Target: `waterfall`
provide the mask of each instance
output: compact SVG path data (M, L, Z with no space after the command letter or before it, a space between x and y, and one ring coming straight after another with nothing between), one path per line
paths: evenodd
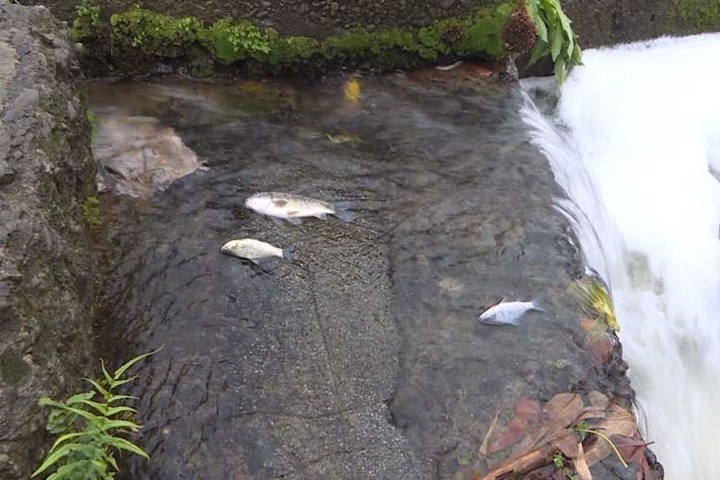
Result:
M529 96L523 108L523 118L531 128L532 141L547 155L557 181L566 192L568 200L558 200L558 208L568 216L577 234L586 263L601 273L611 288L630 377L636 391L643 433L665 468L667 480L720 480L720 458L715 444L720 425L720 182L720 33L681 38L671 38L584 52L584 66L575 68L560 92L556 108L536 99L537 104L552 111L543 115ZM523 84L528 93L543 91L546 97L550 89L534 78Z

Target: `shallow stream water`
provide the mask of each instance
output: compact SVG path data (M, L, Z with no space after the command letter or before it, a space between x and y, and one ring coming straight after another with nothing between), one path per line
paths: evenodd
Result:
M565 221L552 205L560 191L518 112L524 101L520 89L479 81L454 82L420 74L413 78L400 75L379 79L359 79L359 97L343 78L312 86L263 83L220 85L174 80L142 84L90 84L90 97L99 123L124 117L152 117L158 135L178 136L207 168L174 181L165 191L139 198L103 196L103 210L116 219L108 234L118 261L108 278L102 308L134 355L165 345L147 365L135 387L144 434L137 439L153 459L132 463L132 478L174 479L297 478L470 478L483 462L474 455L497 411L509 421L513 403L524 397L546 400L559 391L596 388L627 399L632 393L622 377L612 378L583 351L578 308L566 292L567 282L581 270ZM257 215L242 204L254 192L275 190L301 194L333 202L352 202L356 219L352 222L310 219L299 226ZM247 236L295 250L292 262L279 259L262 269L218 252L223 242ZM519 328L480 325L476 319L483 308L501 299L525 300L542 295L549 311L527 315ZM152 152L129 145L147 159Z

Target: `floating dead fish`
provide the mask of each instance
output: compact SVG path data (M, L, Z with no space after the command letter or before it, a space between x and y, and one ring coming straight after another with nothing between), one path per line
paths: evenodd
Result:
M462 61L458 61L454 63L449 65L437 65L435 68L438 70L444 71L448 71L454 69L463 63Z
M286 193L276 192L264 192L253 195L244 201L246 207L258 213L278 218L283 218L296 225L301 224L303 217L314 217L325 220L328 215L334 215L346 222L353 221L354 215L349 210L351 205L334 205L330 203L308 197Z
M529 311L545 311L540 305L538 300L534 300L527 302L514 301L512 302L505 302L501 301L486 309L479 317L480 323L491 325L510 325L517 326L522 316Z
M240 258L249 260L259 265L272 257L284 258L290 260L292 259L291 252L264 242L255 239L247 238L228 241L219 249L222 253Z
M327 139L332 143L336 144L349 143L354 143L361 142L361 139L359 137L342 134L334 135L326 134Z

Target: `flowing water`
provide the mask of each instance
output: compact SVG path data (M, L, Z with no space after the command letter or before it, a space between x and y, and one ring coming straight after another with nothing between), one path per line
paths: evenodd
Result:
M624 402L630 395L622 362L600 366L584 349L577 305L565 290L569 279L582 269L563 217L553 209L553 199L560 193L543 156L529 140L519 110L523 99L519 89L471 80L460 82L399 76L359 80L359 98L343 79L310 86L244 82L222 85L177 80L143 84L90 85L90 97L100 125L96 153L106 165L105 188L138 198L103 196L103 211L120 214L109 232L117 263L107 277L102 313L118 325L121 338L137 354L165 345L148 363L134 389L144 433L138 441L152 456L151 462L138 461L129 470L132 478L172 479L319 478L472 478L475 470L488 467L476 453L496 413L509 422L515 402L526 397L546 401L558 392L599 389ZM243 208L245 197L268 189L354 203L355 222L309 219L300 226L274 221ZM277 260L264 270L218 252L226 240L251 236L295 251L293 261ZM523 300L544 294L548 311L528 314L519 328L479 325L477 318L483 307L502 298ZM596 466L596 479L618 478L608 463Z
M657 443L652 447L665 467L668 480L707 480L720 478L720 461L716 440L720 427L720 243L718 236L720 221L720 91L720 34L669 39L586 52L583 67L575 69L562 90L558 104L554 106L547 89L533 80L526 85L546 115L542 115L530 100L523 109L524 120L534 127L534 141L547 154L556 178L572 200L558 204L575 226L587 263L603 275L610 284L621 329L620 334L642 417L646 420L646 439Z

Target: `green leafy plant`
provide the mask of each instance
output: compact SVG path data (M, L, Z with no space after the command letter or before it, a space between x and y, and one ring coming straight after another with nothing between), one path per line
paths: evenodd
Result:
M48 480L101 479L112 479L119 470L115 457L116 452L126 451L149 459L148 453L122 436L139 431L140 426L133 421L136 410L124 404L135 397L116 393L118 388L133 381L137 376L125 378L127 371L135 364L159 351L158 349L133 358L121 366L111 375L101 361L103 378L97 380L85 379L94 389L76 394L62 402L43 397L38 401L39 405L51 407L46 428L49 432L59 435L40 467L32 475L32 479L54 468L55 472L48 476Z
M557 452L553 454L552 462L554 467L562 473L566 480L578 480L578 475L574 474L572 469L567 466L570 463L563 453Z
M75 8L77 16L73 21L71 34L74 41L80 42L93 36L94 29L99 25L100 15L100 7L96 5L92 5L86 0L81 0L76 6Z
M554 71L557 82L560 86L565 81L569 68L573 65L582 65L582 53L576 37L571 28L571 21L563 11L560 4L560 0L526 0L528 11L537 28L537 41L532 50L529 65L533 64L539 60L549 55L554 63Z

